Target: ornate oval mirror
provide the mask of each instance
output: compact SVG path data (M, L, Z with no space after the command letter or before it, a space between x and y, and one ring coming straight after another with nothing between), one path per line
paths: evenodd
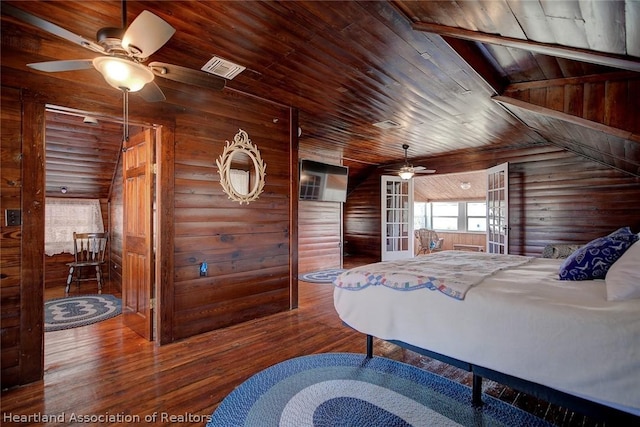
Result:
M261 158L260 153L256 146L250 140L246 132L241 129L234 137L233 142L228 141L221 155L216 161L219 170L221 186L230 199L238 202L241 204L256 200L263 191L265 183L265 175L266 165Z

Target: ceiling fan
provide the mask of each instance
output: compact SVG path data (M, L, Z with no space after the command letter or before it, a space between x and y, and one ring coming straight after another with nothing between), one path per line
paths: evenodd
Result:
M175 32L174 28L161 18L146 10L139 14L130 25L126 27L126 0L122 0L122 28L114 28L108 27L98 30L95 42L73 33L57 25L10 5L2 5L2 12L35 26L49 33L79 45L101 55L92 59L65 60L51 61L27 64L32 69L47 72L59 72L81 70L94 68L101 73L108 84L124 92L123 105L125 121L128 122L128 92L136 92L145 100L149 102L165 101L165 95L153 80L157 76L179 82L221 91L225 86L227 80L204 72L168 63L154 62L144 65L148 58L168 42Z
M402 146L404 153L405 160L403 164L393 165L387 165L381 166L387 171L393 172L399 175L402 179L406 180L411 179L414 175L419 174L431 174L437 172L432 169L427 169L422 166L414 166L408 163L408 159L407 152L409 148L409 144L403 144Z

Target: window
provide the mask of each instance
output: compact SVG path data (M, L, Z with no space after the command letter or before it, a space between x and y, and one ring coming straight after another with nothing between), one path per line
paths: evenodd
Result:
M424 228L428 228L440 231L486 232L486 202L466 202L432 202L431 203L419 202L414 204L414 229Z
M229 173L231 184L238 194L245 196L249 194L249 190L250 172L248 171L237 169L230 169Z
M440 230L455 231L459 229L458 223L459 209L458 203L452 202L435 202L431 204L432 210L432 228L435 230Z
M65 252L73 253L73 232L83 233L94 232L104 232L103 222L99 200L93 199L70 199L46 198L45 209L45 254L49 256Z
M467 202L466 205L467 221L467 225L466 230L469 231L486 232L486 202Z
M414 203L414 230L422 228L428 228L427 226L428 222L427 217L427 207L428 203L420 202Z
M300 189L299 196L301 200L319 200L322 182L322 176L320 175L309 173L300 176Z

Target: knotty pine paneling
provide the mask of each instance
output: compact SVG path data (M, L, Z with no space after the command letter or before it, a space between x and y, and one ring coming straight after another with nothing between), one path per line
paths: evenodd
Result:
M334 202L299 201L298 208L298 266L300 273L304 273L327 268L341 268L344 244L342 234L342 203ZM341 160L335 158L335 153L320 150L315 152L301 151L299 158L339 165ZM296 192L293 197L299 196Z
M227 111L213 112L193 112L179 116L176 121L175 142L175 249L173 337L177 339L289 309L290 303L290 184L292 177L290 155L288 110L263 102L255 101L241 101L243 114L232 120L224 117ZM238 129L244 129L258 148L266 165L266 185L259 199L246 206L228 199L220 186L218 171L215 161L221 154L226 142L232 140ZM208 263L208 274L204 278L198 273L201 262ZM273 121L274 117L280 117L275 126Z
M299 205L298 224L299 257L298 266L301 273L330 268L342 268L342 239L341 232L342 214L341 203L335 202L300 201Z
M640 204L640 179L620 172L550 145L542 145L538 147L470 155L462 153L430 159L428 164L439 171L450 173L484 169L505 162L509 162L509 214L510 232L509 236L510 254L540 256L545 245L549 243L584 243L624 226L630 226L634 232L640 232L640 214L637 208ZM380 258L380 210L378 178L372 177L351 193L345 208L345 233L348 252L357 255L374 255Z
M44 284L45 288L53 288L57 287L61 288L65 288L69 270L67 263L73 262L74 258L72 254L68 253L62 253L49 256L50 255L45 255L44 264L44 272L45 282ZM85 273L89 273L89 269L85 269Z
M381 183L379 174L372 174L356 188L349 193L344 209L345 254L361 256L381 260L381 226L380 189Z
M444 238L443 245L443 250L453 250L453 244L463 244L481 246L486 247L486 234L470 233L464 233L442 232L437 232L439 238Z
M547 108L562 112L619 129L626 130L635 133L640 133L640 121L636 119L640 106L640 74L628 72L618 72L580 78L550 80L527 83L513 84L506 89L504 95Z
M156 287L162 290L161 343L165 344L187 336L289 309L292 305L291 288L298 285L291 275L295 248L290 239L290 232L298 218L291 199L292 165L298 161L290 136L289 108L234 92L212 93L182 86L177 90L170 86L163 89L169 100L165 103L145 104L133 99L130 112L133 120L170 126L172 154L161 168L171 173L161 179L175 186L175 190L158 190L171 202L171 245L163 251L161 263L170 267ZM243 206L228 199L220 186L215 160L241 127L258 147L267 166L265 189L259 200ZM41 352L20 351L19 346L23 336L33 337L41 330L36 325L20 325L21 314L20 307L19 264L14 267L16 277L2 280L3 287L12 284L14 292L3 292L2 314L14 320L13 324L3 321L3 327L13 325L14 329L3 335L3 384L21 384L20 370L23 359L28 365L39 365ZM30 87L50 103L87 111L102 110L103 105L90 98L54 89L46 78L23 79L22 84ZM3 139L3 173L15 172L15 177L2 182L20 187L19 177L32 171L22 171L19 164L19 147L12 159L5 156ZM3 117L15 117L17 133L13 136L20 142L20 126L31 127L33 122L20 123L20 112L11 110L12 104L19 105L19 99L2 103ZM121 209L117 187L113 194L112 216L118 233ZM18 82L19 78L3 68L3 96L7 82ZM199 265L203 260L210 264L210 275L199 277ZM17 231L15 245L17 254L25 248ZM106 89L100 100L108 104L113 91ZM36 297L27 307L43 309ZM116 98L107 111L117 110L121 104ZM43 277L44 267L36 267L33 271ZM41 217L42 235L44 231L44 212L37 213ZM16 206L20 206L20 191L16 190ZM36 172L44 175L44 162ZM2 197L12 194L3 187ZM3 138L10 136L3 125ZM120 245L115 234L113 245ZM36 239L29 243L38 247Z
M123 221L123 175L122 156L120 156L115 172L109 201L108 200L109 219L108 225L110 242L108 279L119 289L122 289L122 267L123 245L123 230L124 226Z
M19 90L2 88L1 101L0 123L2 130L0 137L2 152L0 159L0 209L2 213L2 219L0 223L0 247L2 254L0 261L1 270L0 289L1 356L2 364L1 370L2 388L15 385L20 383L20 360L19 356L21 345L20 324L20 314L21 297L20 290L21 248L22 242L20 226L6 226L4 219L4 209L21 209L21 173L22 161L21 153L22 149L21 138L21 95Z
M0 230L2 257L0 304L1 342L1 379L3 388L27 383L41 379L43 374L42 358L43 350L43 271L42 267L44 255L44 181L44 105L34 93L3 87L1 97L2 155L0 161L2 203L0 209L21 209L22 223L17 226L6 226L3 219ZM24 125L28 121L32 126Z

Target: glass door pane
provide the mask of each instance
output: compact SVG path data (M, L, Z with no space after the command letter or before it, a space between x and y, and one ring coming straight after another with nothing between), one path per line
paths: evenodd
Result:
M413 189L413 180L402 180L401 178L393 176L383 176L381 188L382 190L382 228L383 233L382 240L382 260L387 260L409 258L413 256Z

